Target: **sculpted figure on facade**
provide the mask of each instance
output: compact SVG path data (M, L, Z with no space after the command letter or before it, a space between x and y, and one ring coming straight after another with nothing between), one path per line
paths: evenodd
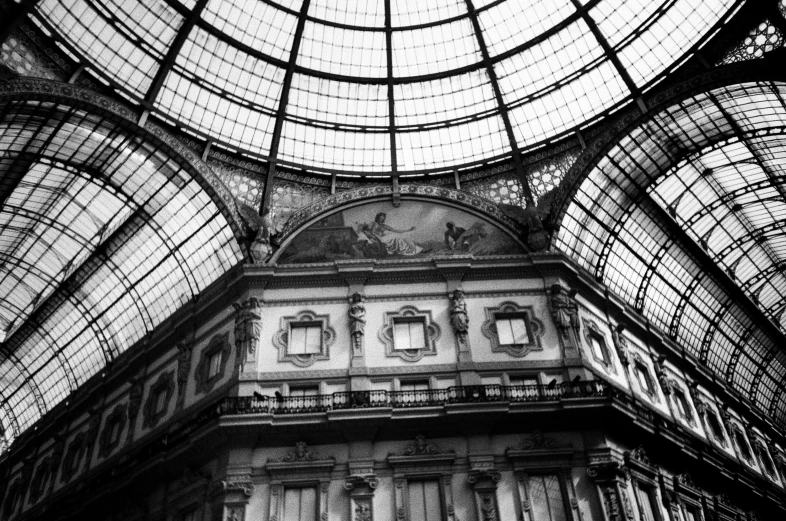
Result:
M575 297L577 292L575 289L567 289L558 284L554 284L551 288L550 302L549 303L553 318L560 335L567 347L578 348L578 343L580 328L578 305Z
M463 291L459 289L455 289L451 297L450 318L451 324L456 334L458 340L461 345L466 343L469 324L469 320Z
M177 346L178 351L177 370L177 389L178 397L183 395L188 379L190 368L192 353L192 347L191 343L181 342Z
M234 329L235 343L241 363L246 363L255 359L257 350L261 336L262 319L261 314L261 302L257 299L252 297L238 304L233 304L235 311L235 325Z
M357 292L352 295L349 311L350 327L350 333L352 341L353 354L357 356L362 354L362 350L366 321L365 317L366 313L363 295Z

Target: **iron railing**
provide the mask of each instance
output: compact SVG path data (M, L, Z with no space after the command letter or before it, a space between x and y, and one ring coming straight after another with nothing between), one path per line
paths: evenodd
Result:
M321 395L274 397L257 394L253 396L225 398L218 406L219 415L234 415L267 413L281 414L318 413L334 410L387 407L392 408L404 408L442 406L449 404L499 402L517 403L524 402L544 402L560 400L605 397L610 395L611 388L604 380L570 382L552 385L530 385L508 386L492 385L456 386L445 389L394 391L377 390L336 392L331 394Z

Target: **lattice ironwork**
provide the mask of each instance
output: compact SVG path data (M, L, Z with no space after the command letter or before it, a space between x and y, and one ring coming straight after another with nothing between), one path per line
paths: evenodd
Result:
M735 63L748 60L762 58L764 54L778 48L784 46L784 38L782 33L769 20L765 20L756 26L740 44L730 50L719 62L725 64Z

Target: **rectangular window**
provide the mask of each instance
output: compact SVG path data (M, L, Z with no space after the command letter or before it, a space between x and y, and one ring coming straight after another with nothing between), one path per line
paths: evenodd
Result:
M319 395L319 388L316 386L291 386L289 392L289 396L301 397L314 396Z
M208 379L215 378L219 373L221 368L222 356L222 351L217 351L209 356L208 361L208 373L207 375Z
M637 362L635 366L636 375L640 385L646 393L653 393L653 388L652 381L650 377L649 372L647 367L641 363Z
M321 323L310 323L306 324L291 324L288 350L288 354L292 355L315 354L320 354L322 350L322 328Z
M425 325L423 321L415 320L402 321L394 320L394 350L401 350L425 349L426 345L425 340Z
M442 510L442 500L440 490L440 482L436 479L428 480L408 481L408 487L409 521L443 521Z
M500 345L518 345L530 343L530 336L527 327L525 317L521 316L496 316L495 320L498 339Z
M401 382L400 387L401 391L429 391L429 382L426 380L418 381L413 381Z
M642 514L642 521L660 521L660 517L656 517L656 510L655 505L656 503L653 490L645 487L637 487L637 497L639 502L640 510Z
M318 512L317 495L317 491L316 487L303 487L291 488L287 487L284 491L284 498L283 521L316 521Z
M565 498L559 476L555 474L547 474L543 475L532 475L528 476L528 491L529 495L532 521L567 521L568 518L565 506Z
M716 414L713 410L707 410L707 422L709 425L712 432L716 439L722 442L725 440L724 431Z
M163 388L156 391L154 402L153 413L155 415L161 414L165 411L166 407L167 389Z
M686 506L688 505L683 505L683 509L684 517L685 521L699 521L700 519L696 509L692 507Z
M605 349L605 344L602 338L594 334L590 334L589 337L592 351L595 357L600 360L607 362L608 360Z
M673 393L676 405L680 416L690 422L693 417L691 409L689 404L684 393L679 389L674 389Z
M113 445L119 442L120 434L120 421L115 420L110 424L109 445Z
M752 459L752 453L749 445L743 433L739 429L735 429L734 432L735 439L739 448L744 459L751 461Z

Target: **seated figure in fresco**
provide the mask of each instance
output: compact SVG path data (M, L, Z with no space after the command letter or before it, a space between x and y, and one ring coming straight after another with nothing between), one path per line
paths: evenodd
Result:
M388 255L398 255L411 256L429 251L418 245L413 241L407 238L391 236L390 233L404 233L415 230L415 227L405 230L399 230L386 224L386 213L380 212L375 217L374 222L363 230L372 242L377 242L383 245Z
M467 239L465 236L466 229L456 225L452 222L447 222L446 225L447 229L444 234L444 239L445 245L450 251L459 250L464 250L468 249Z

